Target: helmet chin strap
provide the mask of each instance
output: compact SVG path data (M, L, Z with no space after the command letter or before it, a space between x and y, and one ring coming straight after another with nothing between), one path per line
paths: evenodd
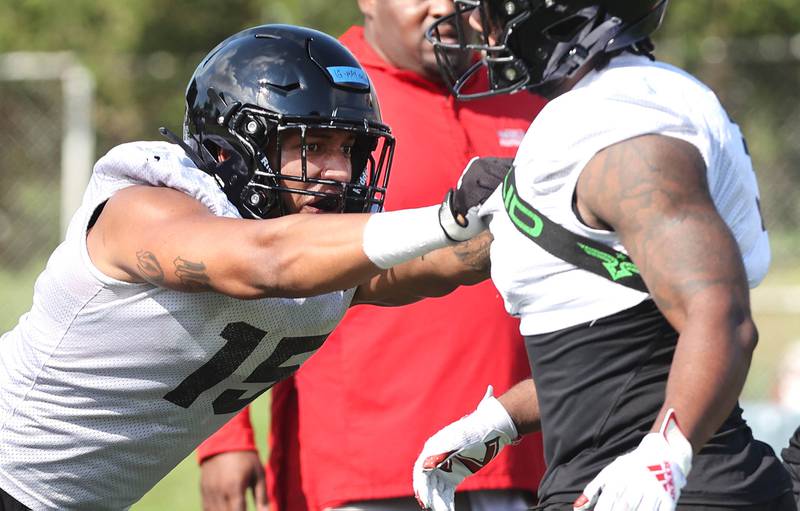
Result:
M202 142L202 130L200 130L200 139L196 144L197 150L193 149L180 138L171 131L165 127L160 127L159 131L167 140L180 146L196 166L199 169L211 175L216 178L214 171L218 163L216 157L210 153ZM209 88L207 92L210 98L216 103L218 108L223 112L218 121L220 124L227 123L230 117L241 104L237 102L228 106L214 88Z
M593 30L591 32L581 45L584 49L588 51L594 46L599 44L604 49L610 44L611 44L622 28L622 19L615 17L610 17Z
M562 62L549 76L548 80L543 84L528 87L540 94L552 99L567 81L583 68L587 63L603 53L591 50L598 46L605 48L616 37L622 26L622 22L619 18L611 17L590 31L588 35L578 44L569 49Z
M198 143L199 151L205 154L205 158L183 140L165 127L160 127L159 131L167 140L180 146L198 169L214 177L230 201L242 211L243 206L248 216L259 217L245 205L241 206L243 192L249 181L250 173L241 155L233 149L227 153L227 158L221 161L215 159L204 145Z
M197 168L213 176L213 166L214 158L202 144L198 144L200 152L205 154L201 155L187 144L179 137L170 130L165 127L160 127L159 130L160 134L172 143L179 145Z

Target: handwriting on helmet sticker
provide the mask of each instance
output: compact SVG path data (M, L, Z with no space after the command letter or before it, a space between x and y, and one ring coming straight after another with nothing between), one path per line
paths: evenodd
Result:
M327 69L335 83L354 84L369 86L369 80L365 72L359 68L347 66L329 66Z

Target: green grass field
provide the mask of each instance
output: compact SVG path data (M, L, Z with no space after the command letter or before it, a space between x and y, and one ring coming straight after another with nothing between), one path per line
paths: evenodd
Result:
M788 343L800 339L800 316L790 310L783 310L771 294L777 290L793 287L796 291L800 286L800 268L787 266L774 268L763 284L753 292L753 310L760 333L760 340L743 394L743 398L753 401L765 400L769 396L777 368ZM133 507L133 511L152 511L168 509L174 511L187 511L201 509L199 489L199 471L194 455L190 455ZM44 266L44 262L32 262L25 270L13 273L0 271L0 303L5 304L0 310L0 331L5 331L13 327L20 315L30 308L33 283L36 276ZM262 455L266 453L265 449L268 415L268 393L255 401L252 414L257 439Z

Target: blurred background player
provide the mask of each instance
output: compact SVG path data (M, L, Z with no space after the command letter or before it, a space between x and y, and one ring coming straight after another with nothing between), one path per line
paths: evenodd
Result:
M776 374L773 391L773 401L784 410L796 415L800 415L800 340L795 340L789 344L781 355L780 365L776 369Z
M516 319L509 318L492 283L486 282L442 298L395 309L357 308L350 311L320 351L294 379L273 387L271 451L268 469L273 510L290 511L334 509L417 510L408 470L422 442L442 424L460 417L483 391L488 380L503 391L530 373ZM386 209L402 209L437 202L458 175L455 171L476 154L512 157L543 100L528 93L465 103L456 102L440 78L433 50L423 35L432 22L454 12L451 0L360 0L365 27L353 27L340 38L366 68L380 98L383 117L391 126L398 141ZM253 486L258 504L265 507L263 475L247 413L242 413L200 447L204 507L208 510L244 509L244 493ZM457 497L460 509L524 509L532 503L544 468L539 438L532 436L461 486L466 495Z
M746 142L711 90L683 71L655 60L649 35L659 27L667 7L667 0L456 0L458 21L465 18L484 33L478 44L463 38L456 45L433 29L431 33L445 76L460 98L533 90L552 99L527 131L511 172L480 213L490 219L492 276L511 313L520 317L533 377L497 399L488 394L472 414L443 428L426 442L414 467L415 488L425 506L441 511L452 509L452 487L471 472L462 459L485 459L526 431L542 428L548 469L539 491L540 507L549 510L751 510L795 510L788 475L770 447L754 438L737 403L758 337L750 310L750 290L763 280L770 262L769 240L760 212L758 187ZM483 59L464 74L449 54L460 49L466 54L481 50ZM469 89L475 71L484 68L490 73L490 86L478 92Z

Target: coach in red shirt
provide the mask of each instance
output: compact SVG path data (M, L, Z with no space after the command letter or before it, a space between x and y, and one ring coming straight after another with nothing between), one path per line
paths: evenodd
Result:
M421 446L430 435L477 404L490 382L498 395L531 373L516 319L509 318L491 281L395 309L360 306L351 309L317 354L292 378L273 387L271 453L267 473L272 511L292 511L336 509L419 510L412 493L411 470ZM452 0L359 0L366 27L353 27L340 38L367 70L379 97L384 121L391 126L398 143L385 206L389 210L418 207L440 201L472 155L513 156L532 118L544 104L528 93L457 104L441 83L431 45L424 40L424 30L436 19L453 11ZM260 509L266 509L264 481L248 415L245 411L199 448L205 510L244 509L244 492L252 486ZM545 467L539 435L525 439L518 448L507 450L461 486L456 508L476 511L524 509L531 504Z

